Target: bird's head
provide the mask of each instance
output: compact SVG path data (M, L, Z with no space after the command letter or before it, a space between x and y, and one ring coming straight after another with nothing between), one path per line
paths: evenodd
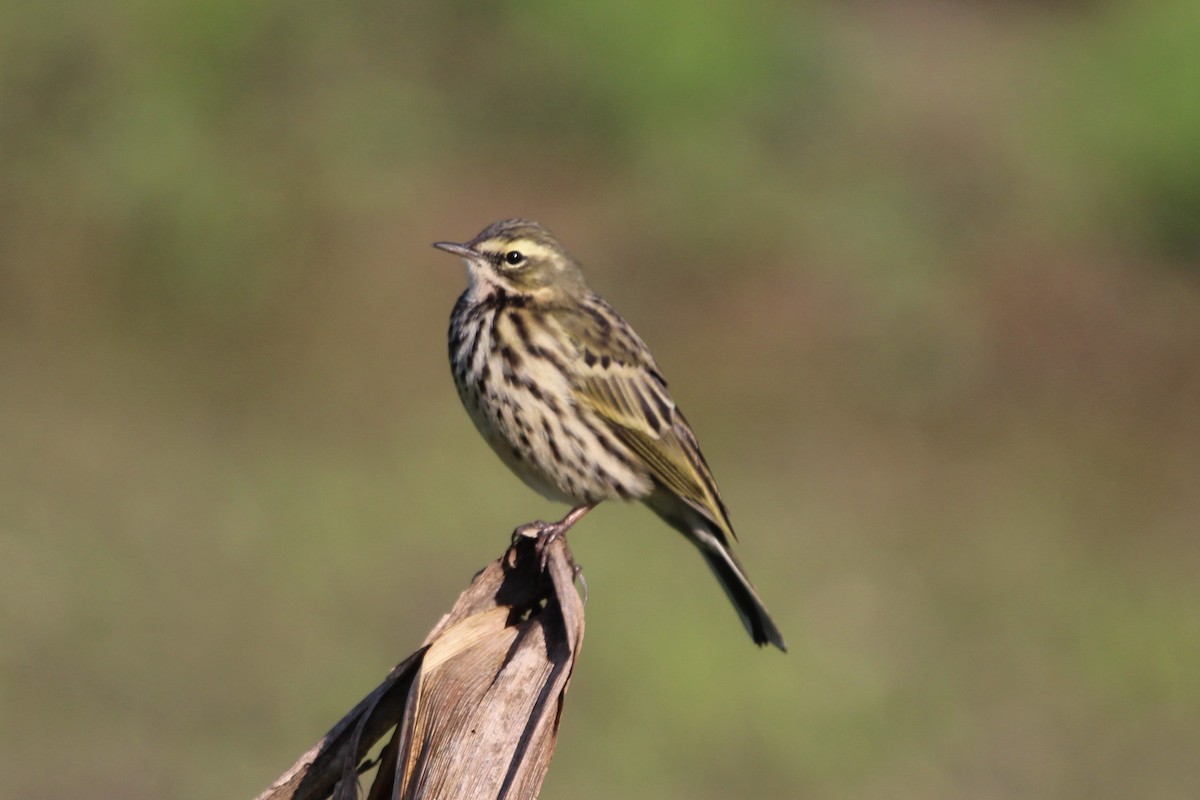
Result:
M467 243L437 242L434 247L462 257L467 265L472 289L484 289L493 286L541 301L548 301L575 296L587 290L579 264L548 230L537 223L523 219L509 219L490 225Z

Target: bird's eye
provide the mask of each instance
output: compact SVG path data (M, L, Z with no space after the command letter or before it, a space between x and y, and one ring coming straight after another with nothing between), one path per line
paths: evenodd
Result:
M525 256L521 252L514 250L507 252L504 256L504 261L510 265L517 265L521 263L525 260Z

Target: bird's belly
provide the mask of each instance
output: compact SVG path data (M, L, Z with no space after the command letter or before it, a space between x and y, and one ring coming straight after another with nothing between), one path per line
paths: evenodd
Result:
M526 355L518 364L492 362L487 369L470 369L454 374L461 400L481 434L505 464L529 486L549 499L573 504L598 502L608 499L642 499L654 489L646 469L595 415L575 404L568 381L552 367Z

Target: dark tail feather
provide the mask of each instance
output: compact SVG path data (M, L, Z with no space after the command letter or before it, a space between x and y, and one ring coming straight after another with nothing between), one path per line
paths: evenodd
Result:
M787 648L782 636L760 598L728 548L721 545L708 530L688 536L697 546L735 608L744 625L757 645L772 644L786 653Z
M660 490L646 499L646 504L668 523L679 531L698 548L729 598L747 630L757 645L773 644L786 653L786 646L782 636L729 546L729 537L707 517L672 493Z

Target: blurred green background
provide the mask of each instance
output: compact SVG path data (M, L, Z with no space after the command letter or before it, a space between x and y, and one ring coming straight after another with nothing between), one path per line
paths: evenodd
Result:
M444 343L449 309L466 282L461 263L429 249L435 239L466 239L492 220L522 214L553 228L652 347L701 438L742 534L741 556L792 646L789 655L754 650L698 556L645 510L611 505L590 516L570 537L591 586L587 640L572 686L545 798L1193 798L1200 783L1200 9L1194 2L613 3L313 2L65 2L0 4L0 797L253 797L415 646L518 523L560 512L511 477L474 432L453 391Z

